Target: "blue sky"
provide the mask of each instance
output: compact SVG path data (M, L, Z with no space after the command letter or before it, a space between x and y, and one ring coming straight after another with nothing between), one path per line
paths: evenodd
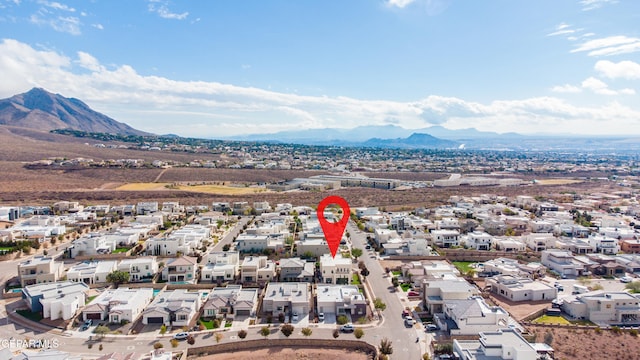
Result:
M141 130L161 134L172 133L184 136L213 137L314 128L351 128L362 125L398 125L412 130L438 125L453 129L473 127L483 131L562 134L640 134L640 2L633 0L547 0L525 1L497 0L338 0L172 1L166 0L94 1L0 0L0 98L8 97L37 86L65 96L79 98L98 111Z

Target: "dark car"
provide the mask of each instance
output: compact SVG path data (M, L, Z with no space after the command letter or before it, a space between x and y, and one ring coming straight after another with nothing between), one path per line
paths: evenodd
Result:
M87 330L91 325L92 327L93 321L90 319L89 319L84 322L85 323L81 326L80 330L83 331Z

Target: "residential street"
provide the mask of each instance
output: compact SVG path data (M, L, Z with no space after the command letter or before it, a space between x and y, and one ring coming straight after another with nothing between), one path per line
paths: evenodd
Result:
M392 285L377 260L373 251L365 250L366 234L360 231L350 222L347 227L353 246L363 249L364 253L360 259L364 261L371 274L367 278L375 297L381 298L387 306L379 327L377 322L363 327L365 334L362 339L377 347L382 339L386 337L392 341L393 349L392 359L420 359L427 348L426 335L421 327L405 328L401 313L405 306L396 293L390 291ZM0 340L17 339L41 339L57 345L58 349L73 353L86 354L82 357L95 358L98 353L118 352L149 352L156 341L160 340L166 349L171 350L171 335L161 336L154 334L141 334L137 336L110 335L96 343L95 335L90 333L67 332L63 333L59 330L54 330L47 333L36 333L19 325L9 323L5 320L0 322ZM310 326L313 331L312 338L334 339L332 335L335 325L314 324ZM245 223L249 221L249 217L244 217L214 248L221 251L223 245L231 242ZM216 344L216 338L212 331L195 334L196 342L194 346ZM238 341L237 332L241 329L233 328L222 332L221 342ZM259 334L260 326L249 328L246 339L259 339L263 337ZM0 309L0 316L3 320L7 318L4 305L8 301L21 301L18 299L2 299ZM284 338L277 325L272 325L272 334L267 338ZM15 272L16 262L0 264L6 272ZM296 327L296 331L290 336L294 338L302 338L301 327ZM355 339L354 334L341 334L339 339ZM184 349L190 346L183 340L176 349ZM93 343L92 349L88 348L89 343ZM416 343L416 337L420 337L420 342ZM103 347L102 351L98 350L101 343ZM18 345L14 341L13 348ZM94 340L89 340L90 335Z

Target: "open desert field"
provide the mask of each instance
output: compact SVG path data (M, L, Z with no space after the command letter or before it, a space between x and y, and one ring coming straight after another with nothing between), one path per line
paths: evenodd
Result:
M242 195L264 193L270 192L268 189L248 186L235 186L213 185L184 185L169 183L158 183L152 182L150 183L128 183L115 188L116 191L145 191L176 190L208 194L225 195Z
M584 180L570 179L554 178L551 178L547 179L542 179L536 180L539 185L566 185L582 183L583 181Z

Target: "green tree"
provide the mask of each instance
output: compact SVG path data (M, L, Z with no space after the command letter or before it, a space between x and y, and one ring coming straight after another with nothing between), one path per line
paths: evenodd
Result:
M260 334L265 337L265 338L269 336L270 332L270 328L267 326L263 326L260 330Z
M357 261L358 257L362 256L363 252L363 250L359 248L352 248L351 252L353 257L354 257Z
M380 298L376 298L374 301L374 305L375 309L377 309L383 311L386 309L386 304Z
M116 270L107 275L107 279L106 277L107 282L112 283L116 289L121 284L129 281L129 274L130 273L122 271Z
M625 286L626 289L630 290L631 293L640 293L640 281L636 281L628 283Z
M287 337L288 337L293 333L294 329L294 327L290 324L283 324L281 328L281 332Z
M364 335L364 331L360 328L356 328L354 332L354 336L358 339L359 339Z

